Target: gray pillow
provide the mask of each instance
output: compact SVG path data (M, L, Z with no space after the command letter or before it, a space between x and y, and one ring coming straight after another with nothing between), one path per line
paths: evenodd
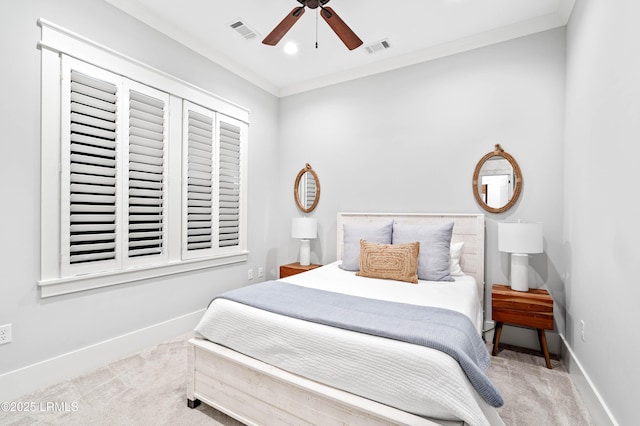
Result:
M343 224L343 236L344 246L343 250L342 263L339 267L345 270L352 271L359 271L360 245L361 239L369 242L383 244L391 244L392 239L393 219L387 222L367 224Z
M393 244L403 244L417 241L420 242L420 251L418 263L418 278L422 280L437 281L455 281L450 274L450 245L453 227L453 222L441 225L415 225L403 224L395 222L393 225Z

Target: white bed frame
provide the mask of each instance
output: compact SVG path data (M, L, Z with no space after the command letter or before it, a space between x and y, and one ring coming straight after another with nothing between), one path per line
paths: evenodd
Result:
M195 338L189 340L187 403L192 409L203 402L247 425L389 425L459 425L461 422L446 422L420 417L307 379L287 372L203 339ZM478 284L480 298L484 297L484 214L390 214L368 213L339 213L337 219L337 249L338 259L342 258L343 224L348 223L369 223L394 219L400 222L416 224L439 224L454 221L452 242L465 241L461 259L461 267L466 274L474 276ZM503 424L495 411L490 421L494 424Z

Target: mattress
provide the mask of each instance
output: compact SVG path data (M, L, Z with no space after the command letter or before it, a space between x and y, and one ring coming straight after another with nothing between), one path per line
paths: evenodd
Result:
M490 425L495 412L476 392L455 360L442 352L425 347L290 318L223 299L215 299L195 330L197 335L269 364L310 379L417 415L444 420L461 420L471 425ZM283 279L288 283L371 298L452 309L467 315L480 331L482 320L482 312L474 278L467 276L457 277L455 282L436 282L420 281L417 285L395 281L358 277L354 273L341 270L336 262L329 265Z

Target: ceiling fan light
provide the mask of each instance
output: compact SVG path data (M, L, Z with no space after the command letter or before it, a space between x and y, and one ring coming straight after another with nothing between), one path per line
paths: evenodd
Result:
M289 55L293 55L297 53L298 51L298 45L295 43L290 41L286 43L283 49L285 53Z

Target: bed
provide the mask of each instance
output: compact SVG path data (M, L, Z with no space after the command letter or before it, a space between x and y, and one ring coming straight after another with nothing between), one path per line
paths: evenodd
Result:
M288 317L224 298L216 298L196 329L196 337L189 340L187 401L191 408L203 402L248 425L306 424L325 425L340 424L359 425L394 424L417 425L504 425L495 408L480 395L458 363L450 356L438 350L414 344ZM304 291L325 291L345 294L349 297L376 299L390 303L441 307L465 315L479 336L483 324L484 269L484 214L409 214L339 213L337 219L337 262L269 284L292 287ZM455 275L453 282L436 282L420 280L417 285L399 281L358 276L355 272L341 269L348 263L351 248L345 248L345 229L351 232L359 226L376 226L390 221L406 228L454 223L450 244L465 243L458 262L463 272Z

